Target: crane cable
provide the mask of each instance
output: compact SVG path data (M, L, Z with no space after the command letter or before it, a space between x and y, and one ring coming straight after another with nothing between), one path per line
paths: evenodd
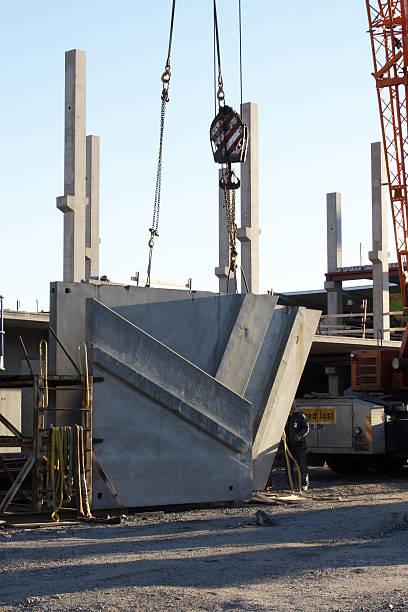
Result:
M238 254L236 246L236 238L237 226L235 220L235 189L227 189L228 169L223 163L221 171L222 175L221 182L223 186L225 205L227 220L227 226L229 246L229 267L227 279L227 293L229 293L229 285L231 274L236 280L236 261ZM225 97L223 80L221 66L221 61L216 0L213 1L214 37L214 85L217 81L218 89L215 95L216 100L215 109L218 101L218 109L225 104ZM218 78L216 78L216 71L218 71ZM235 293L237 288L235 283Z
M243 94L243 82L242 59L242 25L241 4L241 0L238 0L238 9L239 31L239 58L240 80L240 113L242 118Z
M216 53L218 73L218 90L216 95L219 107L225 104L225 97L222 73L221 68L221 61L219 39L219 35L217 14L216 1L217 0L213 0L214 27L214 37Z
M165 69L161 77L163 85L161 96L160 129L158 163L157 167L156 182L154 200L152 224L149 229L150 237L148 244L149 248L149 253L146 284L146 287L150 287L152 258L155 238L158 237L158 230L160 211L161 185L162 169L162 161L163 145L164 129L166 105L169 100L168 94L171 75L171 69L170 61L173 33L175 8L176 0L173 0L170 24L169 42L168 49L167 60L165 65Z
M234 287L234 291L237 292L236 276L238 252L237 249L237 227L235 219L236 204L235 189L233 182L235 175L231 168L231 164L223 164L221 171L222 175L220 185L224 192L225 207L227 219L227 225L229 248L229 265L226 289L228 294L231 278L235 280ZM217 111L217 101L218 103L218 109L225 105L225 96L221 65L221 60L216 0L213 0L214 28L214 96L215 114ZM240 100L241 98L240 113L242 117L242 30L241 7L241 0L239 0L239 53L240 75ZM247 294L248 292L248 286L242 265L240 267ZM218 69L218 79L216 74ZM218 90L216 91L217 85L218 83Z

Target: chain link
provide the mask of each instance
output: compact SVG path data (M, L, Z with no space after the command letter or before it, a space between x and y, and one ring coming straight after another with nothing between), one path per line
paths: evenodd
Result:
M165 113L167 100L163 99L161 104L160 127L159 150L157 171L155 192L154 201L153 214L152 225L150 231L155 235L157 235L159 222L160 210L161 187L162 167L163 138L164 134Z
M147 272L146 286L150 286L150 279L152 260L152 252L154 244L154 240L158 235L158 229L160 213L161 186L162 170L162 163L163 141L166 104L168 100L168 96L162 97L161 111L160 118L160 128L159 149L157 170L155 191L153 213L152 224L149 230L150 232L150 238L148 243L149 249L149 258Z
M169 100L168 93L171 75L170 59L173 33L174 17L176 0L173 0L170 27L169 42L167 58L165 69L161 77L163 85L161 96L160 129L159 149L155 190L153 212L152 224L149 229L150 233L150 238L148 243L149 249L149 259L148 261L146 287L150 287L150 282L152 258L155 237L158 237L158 229L160 213L161 186L162 170L163 144L165 118L166 104Z
M226 184L227 170L223 167L222 173L224 188L224 193L225 205L227 220L227 226L229 245L229 269L227 281L227 293L228 291L230 277L236 279L237 257L236 241L237 227L235 220L236 199L235 194L235 189L227 189Z

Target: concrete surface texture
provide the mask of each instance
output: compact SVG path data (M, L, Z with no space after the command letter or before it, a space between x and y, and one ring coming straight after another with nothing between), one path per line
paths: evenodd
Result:
M57 206L64 214L64 243L63 276L64 280L77 282L98 274L99 258L99 138L93 136L86 138L86 52L74 49L65 53L65 143L64 166L64 195L57 197Z
M85 332L85 301L91 297L114 309L115 313L106 315L115 331L118 320L134 333L136 327L166 347L163 359L154 363L154 374L161 377L153 397L165 394L167 410L165 420L176 420L176 428L180 427L178 414L176 419L169 406L183 395L182 379L172 374L169 380L167 359L179 363L188 362L214 379L211 387L221 393L226 389L246 398L251 403L255 420L250 425L254 435L249 436L254 445L253 459L255 488L262 489L266 484L285 421L299 382L319 317L319 312L296 307L276 307L276 297L267 295L259 296L249 294L216 295L120 286L97 283L53 283L51 290L51 325L55 324L58 336L71 352L75 355L77 343L86 337L90 342L94 342L92 314L88 314L88 328ZM95 413L100 409L98 403L110 400L116 394L122 398L124 391L117 386L126 388L126 396L130 397L129 385L124 387L118 380L136 379L140 394L145 392L140 376L157 383L152 373L143 371L143 362L151 364L151 353L145 348L145 356L137 364L120 355L124 354L125 340L117 346L115 354L111 354L114 338L108 324L98 335L102 347L104 334L110 338L110 349L99 349L120 363L102 365L100 353L96 360L94 374L104 367L109 374L104 383L95 386ZM55 347L50 352L52 364L72 368L60 350L56 356ZM226 426L225 415L218 415L216 421L222 427ZM158 413L156 427L161 432L164 424ZM108 420L109 410L104 411L104 419ZM190 401L189 406L197 410L196 405ZM131 404L126 408L131 415ZM231 404L230 412L236 410Z
M327 210L327 272L334 272L342 266L342 246L341 223L341 193L329 193L326 198ZM342 281L325 281L324 286L327 292L327 314L337 315L343 313L343 304ZM325 369L328 381L328 392L334 396L340 396L343 392L344 383L343 368L330 367ZM336 326L342 325L343 319L338 317L328 318L327 321L329 335L337 336Z
M342 248L341 225L341 193L328 193L326 197L327 215L327 272L335 272L338 268L342 266ZM343 313L342 294L342 281L325 281L324 286L327 292L327 313L335 315ZM342 325L342 318L327 318L327 324L330 326ZM336 329L329 329L328 334L336 335Z
M275 310L251 377L245 396L253 403L255 416L254 427L253 461L254 479L254 490L261 490L265 488L291 405L295 396L311 347L320 316L320 311L309 310L302 308L280 308Z
M373 265L373 310L374 316L373 320L374 336L375 340L381 334L384 340L390 340L389 289L389 263L388 240L388 182L386 168L386 163L383 144L381 142L371 143L371 173L372 195L372 249L369 253L369 258Z
M50 324L71 354L76 356L78 343L86 340L86 298L93 298L111 308L129 305L142 304L151 304L159 302L176 302L180 300L197 300L198 298L214 296L211 292L192 292L174 289L157 289L94 281L80 283L56 282L50 283ZM55 341L50 337L50 373L73 374L73 368L61 350L57 348Z
M215 377L229 340L236 320L247 297L241 294L232 294L220 296L216 295L191 299L187 299L185 291L183 300L130 305L113 308L119 314L142 329L209 374ZM276 301L270 304L275 305Z
M75 49L65 53L65 145L64 168L64 195L57 198L57 206L64 214L64 257L63 264L64 268L63 279L69 281L79 281L85 278L85 245L86 165L86 52Z
M268 295L258 296L237 294L182 301L121 307L114 310L119 313L210 374L231 389L247 398L254 407L254 424L253 433L254 489L261 489L265 487L286 419L304 368L321 312L294 307L290 308L277 307L277 297Z
M86 202L85 217L86 221L85 226L85 279L98 278L99 274L99 246L100 242L99 231L99 195L100 173L100 137L91 135L86 137Z
M249 137L246 161L241 164L241 226L237 231L237 237L241 244L241 262L249 292L259 294L259 237L260 233L259 224L259 158L258 135L258 105L252 102L241 105L241 113L243 120L247 123ZM245 283L242 277L241 282L241 291L245 291Z
M252 407L250 403L148 334L102 304L94 300L88 300L87 309L89 344L92 349L92 368L94 374L105 376L104 384L94 386L94 437L103 439L103 443L95 448L95 453L112 481L123 503L132 507L240 499L250 497L252 490ZM114 503L103 484L95 479L93 493L94 507L110 507Z

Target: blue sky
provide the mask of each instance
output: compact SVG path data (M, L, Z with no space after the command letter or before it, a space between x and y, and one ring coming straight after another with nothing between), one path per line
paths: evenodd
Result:
M19 298L22 309L35 310L37 298L41 309L48 309L49 281L62 280L62 213L56 209L55 197L63 194L64 51L75 48L87 51L87 132L101 137L100 272L116 282L128 282L137 270L146 273L148 232L151 222L158 145L161 75L166 57L171 0L135 1L3 1L0 37L3 57L1 106L2 134L0 151L2 252L0 263L0 291L11 309ZM261 290L289 291L322 288L326 263L325 193L337 190L342 193L343 231L343 265L357 265L361 241L364 264L371 246L370 143L381 137L364 0L313 0L284 3L273 0L242 0L244 100L259 104L260 160ZM167 107L160 230L155 249L152 277L183 282L192 276L195 289L218 290L214 269L218 262L218 203L217 166L213 161L207 132L213 117L212 0L177 0L172 59L170 102ZM218 0L221 51L227 104L239 108L238 0Z

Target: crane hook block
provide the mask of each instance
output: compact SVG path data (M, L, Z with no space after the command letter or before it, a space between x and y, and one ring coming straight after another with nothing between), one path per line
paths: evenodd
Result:
M215 162L222 164L227 164L245 161L248 141L248 131L246 123L241 119L240 115L229 106L223 105L219 110L210 127L210 139Z

